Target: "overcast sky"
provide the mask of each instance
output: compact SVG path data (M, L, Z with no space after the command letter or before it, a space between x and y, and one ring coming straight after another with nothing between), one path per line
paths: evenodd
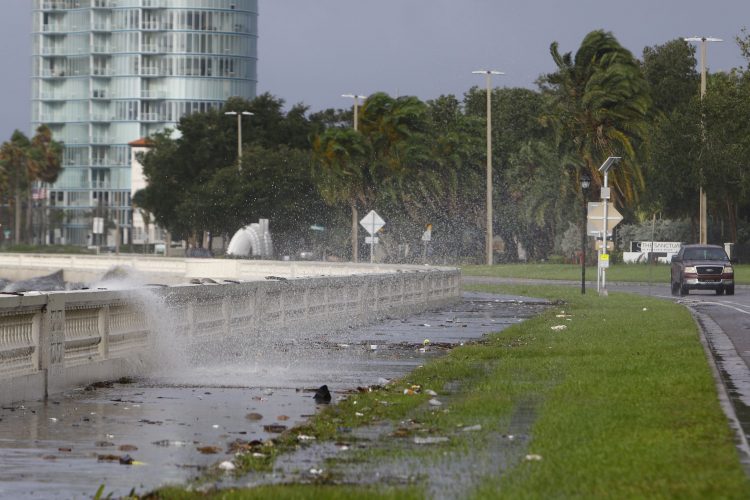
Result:
M314 111L330 107L348 107L351 103L339 96L343 93L368 94L379 90L395 95L415 95L426 100L445 94L461 95L473 85L484 85L482 77L470 73L477 69L498 69L507 75L494 78L495 85L533 87L538 75L554 70L549 53L550 42L559 41L561 52L575 51L586 33L595 29L609 30L639 58L645 46L660 44L678 37L704 35L723 38L726 42L709 45L708 65L712 72L745 65L734 40L743 27L750 25L750 0L516 0L260 0L259 33L259 92L269 92L292 104L304 102ZM0 55L3 71L0 80L0 139L7 139L15 127L28 132L30 117L30 52L31 0L2 0L4 14L0 18Z

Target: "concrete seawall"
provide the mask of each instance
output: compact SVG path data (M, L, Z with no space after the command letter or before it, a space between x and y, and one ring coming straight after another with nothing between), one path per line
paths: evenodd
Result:
M319 323L334 328L367 323L382 317L429 309L456 301L460 296L461 276L459 270L395 266L399 272L384 273L382 268L361 266L357 275L315 277L201 285L186 285L117 291L89 290L0 297L0 404L41 398L90 383L141 373L149 368L149 356L158 356L158 340L167 326L186 342L214 342L246 336L260 337L302 331L307 324ZM248 279L242 268L258 261L224 261L239 270L239 275L231 275L211 258L204 263L198 259L199 276L221 278ZM307 263L292 270L291 263L269 263L260 274L329 274L328 263ZM158 259L163 269L172 263L187 273L198 272L191 268L192 259ZM44 269L60 268L61 259L67 259L68 265L76 265L76 258L70 257L45 260L51 266ZM132 261L142 273L153 263L141 264L140 257ZM111 258L103 261L97 275L113 266ZM346 266L351 274L351 265L330 266L341 272ZM163 275L185 279L180 271ZM119 265L126 265L122 259L116 259Z
M65 281L90 283L101 277L105 272L117 266L126 266L143 275L147 275L151 283L174 284L184 283L192 278L232 279L237 280L261 280L269 275L293 278L316 276L341 276L357 274L374 274L415 271L438 268L414 265L372 264L357 264L341 262L283 261L236 259L173 258L136 255L108 255L104 256L82 255L0 253L0 278L19 280L41 276L63 269Z

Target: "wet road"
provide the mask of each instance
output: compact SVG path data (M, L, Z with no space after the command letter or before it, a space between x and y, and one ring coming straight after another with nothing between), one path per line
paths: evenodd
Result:
M453 307L339 332L299 332L296 336L259 344L254 357L232 356L231 346L215 350L219 357L206 356L205 349L192 353L182 365L168 362L165 372L156 371L142 380L73 392L42 402L33 402L0 408L0 498L91 498L101 484L116 497L128 494L133 487L138 494L165 484L187 482L207 466L232 458L227 446L234 440L266 439L274 435L266 425L295 426L317 410L311 391L324 383L331 387L334 399L359 386L373 385L405 374L428 359L442 354L451 346L482 337L535 315L547 305L542 301L504 296L467 294L465 300Z

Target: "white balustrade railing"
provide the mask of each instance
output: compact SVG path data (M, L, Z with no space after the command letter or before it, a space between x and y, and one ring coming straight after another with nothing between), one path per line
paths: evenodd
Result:
M154 357L156 337L168 329L185 342L213 344L240 336L258 336L301 332L310 324L324 324L331 329L367 323L377 318L428 309L457 300L460 294L460 271L453 269L429 269L382 274L337 276L296 279L201 285L185 285L121 291L88 290L0 297L0 404L40 398L94 382L133 375L136 370L142 374L150 355Z

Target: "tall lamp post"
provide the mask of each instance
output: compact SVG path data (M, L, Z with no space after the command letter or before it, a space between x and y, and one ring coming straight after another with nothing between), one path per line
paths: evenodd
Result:
M355 202L352 202L352 261L356 263L358 260L358 214ZM354 100L353 109L353 129L358 132L358 115L359 99L366 99L366 96L354 94L342 94L341 97L346 98L350 98ZM371 236L375 238L375 235Z
M242 116L251 116L255 115L251 112L245 111L239 112L233 111L229 111L224 113L225 115L232 116L237 116L238 138L237 148L238 164L238 169L241 173L242 167L241 163L242 155Z
M503 72L492 70L478 70L471 73L476 74L484 74L486 78L486 107L487 151L486 158L487 158L486 171L486 264L490 266L493 265L493 230L492 223L493 219L492 202L492 194L493 190L492 181L492 149L491 126L491 75L504 75Z
M700 61L701 69L701 85L700 89L702 101L706 92L706 50L707 42L722 42L722 39L710 37L689 37L684 39L687 42L701 42L701 57ZM707 197L702 184L702 179L699 188L699 244L707 244Z
M587 224L587 200L586 193L590 185L591 179L588 173L585 172L581 175L580 182L582 197L583 214L582 225L581 249L582 253L581 264L581 294L585 294L585 278L586 256L586 252L587 234L586 230Z

